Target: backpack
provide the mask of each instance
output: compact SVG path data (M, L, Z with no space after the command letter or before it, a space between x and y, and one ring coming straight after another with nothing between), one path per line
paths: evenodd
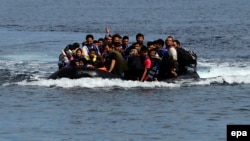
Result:
M140 56L131 56L133 57L129 57L128 60L127 64L129 68L129 69L134 70L144 70L144 67L143 62Z
M178 60L178 65L186 67L189 67L196 68L197 62L197 56L193 51L184 49L185 48L176 48Z

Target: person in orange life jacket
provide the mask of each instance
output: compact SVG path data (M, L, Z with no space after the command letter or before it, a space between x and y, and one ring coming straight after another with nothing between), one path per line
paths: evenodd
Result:
M171 66L171 72L170 72L173 77L177 77L178 76L177 73L177 69L178 65L177 60L177 52L174 46L174 40L172 36L168 36L165 41L167 51L168 51L169 56L171 56L173 61L173 66Z
M108 53L107 62L106 62L107 64L108 72L112 72L111 73L122 75L121 74L128 69L126 62L122 55L117 50L116 52L113 48L113 45L112 44L108 44L105 46L105 50L106 49Z
M95 68L96 68L103 71L108 71L106 65L105 67L105 63L106 59L102 56L100 55L99 57L98 55L95 63Z
M86 60L87 65L88 63L88 67L93 68L95 68L97 59L97 57L96 53L94 49L90 50L88 55L84 57Z
M94 41L94 36L90 34L86 35L86 40L85 44L82 49L83 51L83 56L87 56L90 50L93 49L94 49L97 55L101 55L100 54L99 48L95 45L93 41Z
M144 61L144 70L140 81L142 81L142 82L146 80L148 80L148 74L149 70L151 67L151 61L149 57L148 56L148 50L146 49L142 49L141 52L141 56L143 57Z

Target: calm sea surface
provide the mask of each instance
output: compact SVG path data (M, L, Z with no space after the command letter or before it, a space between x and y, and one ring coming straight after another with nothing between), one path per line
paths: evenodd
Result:
M0 91L0 141L48 141L52 140L65 141L71 140L78 141L176 141L188 140L193 141L226 141L226 125L231 124L250 124L250 52L250 17L249 0L213 0L209 1L201 0L160 0L156 1L146 0L119 0L115 1L111 0L100 1L96 0L87 1L77 0L72 1L66 0L24 0L20 1L12 0L0 0ZM104 30L107 25L111 28L111 32L130 36L130 43L135 42L135 36L139 31L145 35L145 42L161 38L165 40L168 34L181 41L182 46L196 52L199 58L198 63L198 72L201 77L200 81L191 79L178 81L172 83L160 82L136 82L95 78L89 78L74 80L65 79L55 80L47 80L48 76L57 70L58 54L68 44L84 41L86 34L92 33L96 39L104 36Z

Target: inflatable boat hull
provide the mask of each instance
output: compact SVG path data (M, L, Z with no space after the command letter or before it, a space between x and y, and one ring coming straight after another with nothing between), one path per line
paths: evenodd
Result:
M97 69L90 68L76 67L66 67L64 68L63 68L50 75L49 78L50 79L66 78L75 79L86 77L91 77L110 78L108 79L117 78L121 78L121 76ZM177 79L190 79L195 78L193 79L198 79L199 77L198 73L197 73L193 71L188 71L188 72L182 75L177 77ZM176 78L168 78L164 79L160 79L160 81L169 81L176 80Z
M53 79L64 78L76 79L84 77L93 77L110 78L120 78L120 76L115 74L110 73L105 71L100 70L91 68L75 67L66 67L57 71L51 75L50 74L49 79Z

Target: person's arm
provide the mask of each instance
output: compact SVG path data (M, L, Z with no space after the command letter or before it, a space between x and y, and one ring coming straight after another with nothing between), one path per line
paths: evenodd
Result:
M107 39L110 34L111 36L110 31L110 30L108 26L106 26L105 29L105 39Z
M151 65L151 60L150 59L146 59L144 62L144 71L142 76L141 79L142 83L147 77L148 71L150 69Z
M116 62L117 61L113 59L111 62L111 64L108 72L112 72L112 71L114 68Z
M141 79L142 83L144 81L147 75L148 70L149 69L145 67L144 72Z
M177 52L175 48L173 47L170 48L170 53L172 54L173 60L173 67L171 69L171 74L175 77L177 77L178 76L176 70L177 72L178 61L177 63L177 59L178 55L177 57Z
M82 51L82 55L85 56L83 57L88 56L88 50L87 46L83 46Z

